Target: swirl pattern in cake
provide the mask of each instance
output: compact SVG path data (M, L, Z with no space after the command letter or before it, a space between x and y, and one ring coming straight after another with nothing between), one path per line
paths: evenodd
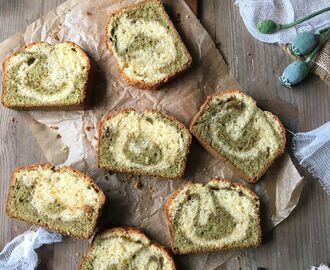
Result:
M285 144L286 140L284 127L278 118L270 112L260 110L253 99L242 92L238 90L229 90L218 94L210 95L193 120L190 130L207 150L217 158L221 160L227 161L250 182L254 182L259 179L278 156L284 152Z
M100 188L98 188L91 178L81 172L68 167L64 167L56 169L50 164L47 163L43 164L35 164L28 167L21 168L17 168L13 173L7 201L7 206L6 210L9 216L15 218L22 220L53 230L80 238L88 239L92 235L105 200L105 196Z
M5 106L13 108L28 108L61 107L77 107L85 105L87 97L87 91L90 69L90 60L84 51L77 45L71 42L66 42L53 45L42 42L37 42L25 46L9 57L4 61L3 88L2 101Z
M257 196L249 189L239 184L235 184L225 180L215 179L206 184L196 184L190 183L184 186L172 194L166 203L165 207L170 231L172 247L174 253L179 254L219 250L231 248L240 248L258 246L261 242L261 235L259 211L260 204Z
M130 227L120 227L104 231L104 232L97 234L90 249L84 258L80 266L79 270L126 270L130 269L139 270L174 270L176 269L172 258L169 252L163 247L156 242L152 242L138 229Z
M192 60L188 52L179 35L175 29L160 0L148 0L135 5L126 7L114 13L110 18L106 31L108 47L117 59L119 67L126 80L130 83L139 87L152 89L157 87L166 82L173 77L187 69L191 66Z
M140 113L132 109L126 109L115 113L100 123L100 135L98 151L98 162L100 167L112 171L124 172L142 175L150 175L168 178L176 178L181 177L184 173L189 146L191 142L191 136L189 132L183 124L170 117L165 115L158 111L154 110L148 110Z

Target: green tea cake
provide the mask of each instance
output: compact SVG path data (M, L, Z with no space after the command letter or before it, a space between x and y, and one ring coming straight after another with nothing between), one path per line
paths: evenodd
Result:
M105 202L105 196L101 189L95 184L91 178L81 172L68 167L64 167L56 169L50 164L46 163L44 164L35 164L28 167L18 168L13 172L7 200L6 212L11 217L41 226L64 234L73 236L78 238L87 239L92 235L102 208Z
M125 79L131 84L140 88L151 89L156 89L171 79L187 70L192 65L192 59L190 55L165 10L160 0L146 0L134 5L126 7L118 11L111 15L106 31L106 40L108 48L113 54L117 60L119 69Z
M284 152L286 141L285 129L280 121L276 116L269 112L260 110L253 99L242 92L238 90L228 90L223 92L211 95L207 99L193 119L190 129L192 133L206 149L208 151L217 158L228 163L237 172L250 182L256 182L266 171L276 158Z
M188 183L173 193L167 201L165 207L171 239L172 249L175 254L183 254L199 252L215 251L233 248L245 248L258 246L261 242L261 232L259 212L260 204L258 197L249 189L239 184L235 184L225 180L214 179L206 184L194 183Z
M138 112L133 109L125 109L115 113L101 122L99 132L98 159L98 163L99 167L116 172L123 172L140 175L149 175L167 178L180 178L184 173L189 146L191 142L191 136L189 131L184 125L173 118L155 110L147 110L141 113Z
M65 42L53 45L43 42L35 42L25 46L6 59L3 64L2 101L4 106L15 109L54 109L58 108L67 109L80 108L87 104L87 91L91 65L90 60L84 51L77 45L71 42Z
M84 258L78 270L126 270L130 269L139 270L175 270L176 268L171 255L166 249L159 244L151 241L146 237L142 231L132 227L117 227L97 234L88 252Z

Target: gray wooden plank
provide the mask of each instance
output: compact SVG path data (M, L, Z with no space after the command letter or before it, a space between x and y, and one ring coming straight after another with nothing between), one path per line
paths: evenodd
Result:
M278 114L288 128L294 131L304 131L312 129L330 120L330 88L313 75L299 86L290 90L278 85L277 76L292 60L276 45L264 44L254 39L247 31L240 17L238 9L231 0L215 1L203 1L203 9L214 9L214 22L205 17L207 24L216 25L215 41L220 42L219 50L224 54L231 71L245 90L252 95L263 108ZM275 229L271 234L266 237L263 245L257 249L241 251L241 255L232 259L220 269L255 269L260 266L269 269L307 269L311 265L329 261L329 252L330 246L328 237L330 226L329 198L315 179L307 175L305 189L302 195L300 203L292 215ZM204 16L200 19L204 24Z

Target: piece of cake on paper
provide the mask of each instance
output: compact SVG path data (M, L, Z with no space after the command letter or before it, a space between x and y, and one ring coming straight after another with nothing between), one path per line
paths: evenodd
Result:
M159 244L148 239L143 232L138 229L131 227L120 227L107 230L97 234L88 252L84 258L78 270L126 270L130 269L139 270L153 269L162 270L175 270L176 268L171 255L164 247Z
M98 153L98 166L110 171L123 172L139 175L148 175L166 178L179 178L183 176L186 164L186 161L191 141L191 135L188 129L181 123L173 118L155 110L147 110L140 113L133 109L125 109L114 113L100 123Z
M35 164L27 167L17 168L12 175L11 183L8 194L6 212L10 217L18 219L68 235L84 239L88 239L93 233L98 219L105 201L105 196L103 192L94 182L90 177L77 170L67 167L56 169L50 164L47 163L43 164Z
M2 95L1 99L4 106L15 109L71 109L82 108L88 104L88 86L90 78L91 64L90 60L86 53L75 43L69 41L53 45L43 42L37 42L29 44L20 49L5 60L3 65Z
M146 0L134 5L126 7L118 11L111 15L106 31L107 45L117 60L120 71L125 79L131 84L140 88L151 89L156 89L170 80L189 69L192 64L192 59L187 49L166 12L160 0Z
M188 183L173 193L167 201L165 207L171 239L172 249L175 254L183 254L199 252L215 251L233 248L245 248L258 246L261 242L260 213L260 203L258 197L249 189L239 184L235 184L225 180L214 179L206 184L199 184Z
M207 99L193 119L190 130L206 150L217 158L230 164L232 168L250 182L256 182L267 170L274 160L284 152L286 141L285 129L278 117L271 113L260 109L256 106L256 102L250 97L239 90L229 90L211 95Z

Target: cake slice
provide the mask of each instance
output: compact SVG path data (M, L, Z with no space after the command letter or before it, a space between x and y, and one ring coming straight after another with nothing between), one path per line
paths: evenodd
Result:
M118 11L111 15L106 31L106 40L108 48L113 54L117 60L120 71L125 79L131 84L140 88L151 89L156 89L171 79L187 70L192 65L192 59L190 55L165 10L160 0L146 0L134 5L126 7Z
M222 161L226 161L249 182L256 182L266 171L276 158L284 152L286 141L285 129L280 121L276 116L269 112L260 110L253 99L242 92L238 90L228 90L223 92L209 96L193 119L190 129L192 133L206 149L214 156Z
M25 46L6 59L3 64L2 101L4 106L15 109L43 109L70 108L70 109L83 107L87 102L87 91L91 65L89 58L83 50L77 45L71 42L65 42L53 45L43 42L35 42Z
M175 270L176 268L171 255L166 249L159 244L151 241L138 229L130 227L117 227L97 234L88 252L84 258L78 270L127 270L131 269L138 270L149 270L153 269L158 270Z
M169 178L180 178L184 173L189 146L191 142L191 136L189 131L184 125L173 118L155 110L147 110L141 113L138 112L133 109L126 109L115 113L101 122L99 132L98 159L98 163L99 167L112 171L119 172L123 172L140 175L148 175Z
M55 169L51 164L46 163L44 164L35 164L28 167L18 168L13 172L7 200L6 212L11 217L41 226L64 234L73 236L78 238L87 239L92 235L102 208L105 202L105 196L101 189L95 184L91 178L81 172L68 167L63 167L59 169Z
M260 203L258 197L249 189L239 184L235 184L225 180L214 179L206 184L195 184L191 183L187 184L173 193L167 201L165 207L171 239L172 249L175 254L183 254L199 252L214 251L233 248L245 248L258 246L261 242L261 233L259 211Z

